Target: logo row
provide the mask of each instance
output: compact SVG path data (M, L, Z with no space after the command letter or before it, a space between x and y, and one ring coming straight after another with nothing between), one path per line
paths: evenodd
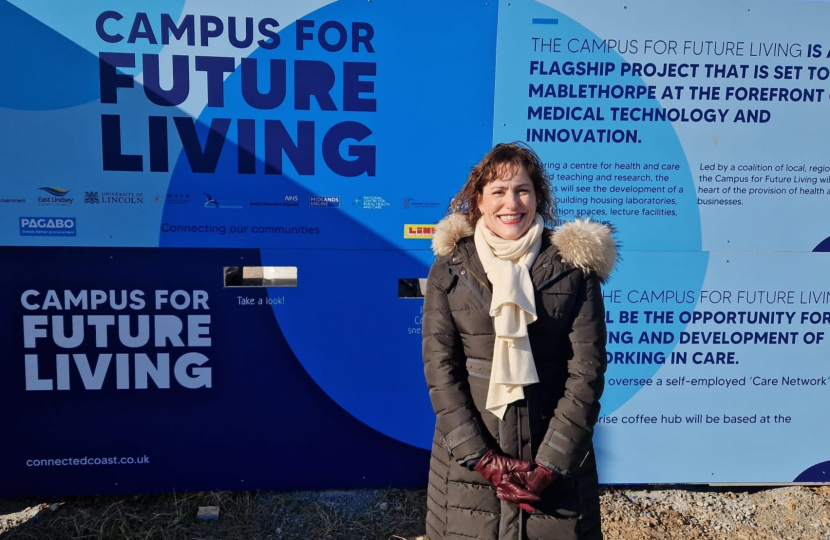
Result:
M129 205L142 204L146 201L159 204L165 200L160 194L147 198L144 193L138 192L106 191L85 191L83 198L84 204L108 204ZM55 187L42 187L37 190L43 192L36 197L36 201L39 206L67 207L72 205L77 201L76 197L70 194L71 190ZM24 204L30 201L26 198L8 198L0 197L0 204Z
M20 236L28 236L74 237L77 235L76 218L72 217L23 217L19 217ZM433 224L404 224L404 239L431 239L435 232L436 226ZM325 202L320 200L321 204Z
M82 203L92 205L134 205L148 202L158 205L164 203L172 205L189 204L200 200L204 208L215 209L223 208L234 209L243 209L246 203L217 198L209 193L170 193L165 196L158 194L148 197L143 192L103 191L84 191ZM71 190L55 187L38 188L43 194L37 195L37 205L42 206L67 207L73 205L77 199L71 194ZM380 196L359 196L351 200L351 206L358 209L378 210L390 207L391 203ZM248 201L246 206L257 207L298 207L302 204L299 195L285 195L282 200L270 200ZM308 206L312 208L341 208L341 196L308 196ZM404 208L409 210L426 209L439 209L443 203L406 198L402 203ZM24 204L30 201L26 198L0 198L0 204Z

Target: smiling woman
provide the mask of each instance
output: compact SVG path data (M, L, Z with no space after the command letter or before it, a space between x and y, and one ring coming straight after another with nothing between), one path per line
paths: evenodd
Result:
M605 318L600 282L608 276L616 260L616 248L608 227L590 220L570 222L553 231L544 227L556 224L548 174L532 149L520 144L498 144L472 171L467 182L452 202L449 215L436 226L432 247L437 257L427 281L422 322L423 351L426 379L437 420L429 476L427 530L430 540L461 537L510 539L601 539L597 472L592 450L592 432L598 416L607 360Z
M535 218L537 204L533 184L524 168L518 165L506 164L501 178L491 182L483 188L479 203L479 208L487 228L502 239L515 240L522 237L529 229Z

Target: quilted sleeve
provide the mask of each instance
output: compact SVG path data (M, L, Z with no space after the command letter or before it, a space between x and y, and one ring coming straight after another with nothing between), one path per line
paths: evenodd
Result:
M425 296L422 335L422 349L426 380L432 405L437 418L437 428L443 437L445 447L460 464L480 457L487 451L489 446L483 434L486 430L473 401L468 382L465 357L460 335L453 319L447 290L456 278L450 275L449 268L438 259L430 271Z

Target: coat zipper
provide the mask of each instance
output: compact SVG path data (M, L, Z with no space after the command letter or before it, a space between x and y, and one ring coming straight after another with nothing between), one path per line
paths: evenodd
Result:
M462 265L462 274L463 275L459 276L461 280L465 282L470 291L478 297L482 304L482 306L489 314L490 307L490 303L486 301L482 294L465 278L463 274L468 272L492 295L492 293L488 287L472 272L465 266Z
M520 407L514 405L517 417L517 458L524 461L524 456L522 452L522 420ZM520 506L518 509L518 538L520 539L524 538L523 527L523 515L525 512Z
M464 265L462 265L462 269L463 268L469 272L492 296L492 292L490 288L474 273L468 268Z

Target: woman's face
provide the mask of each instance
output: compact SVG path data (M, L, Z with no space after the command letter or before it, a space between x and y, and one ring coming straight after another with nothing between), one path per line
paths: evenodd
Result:
M533 224L537 207L536 195L532 182L523 166L506 166L502 177L486 184L480 197L478 207L488 229L499 237L509 240L514 240L523 236Z

